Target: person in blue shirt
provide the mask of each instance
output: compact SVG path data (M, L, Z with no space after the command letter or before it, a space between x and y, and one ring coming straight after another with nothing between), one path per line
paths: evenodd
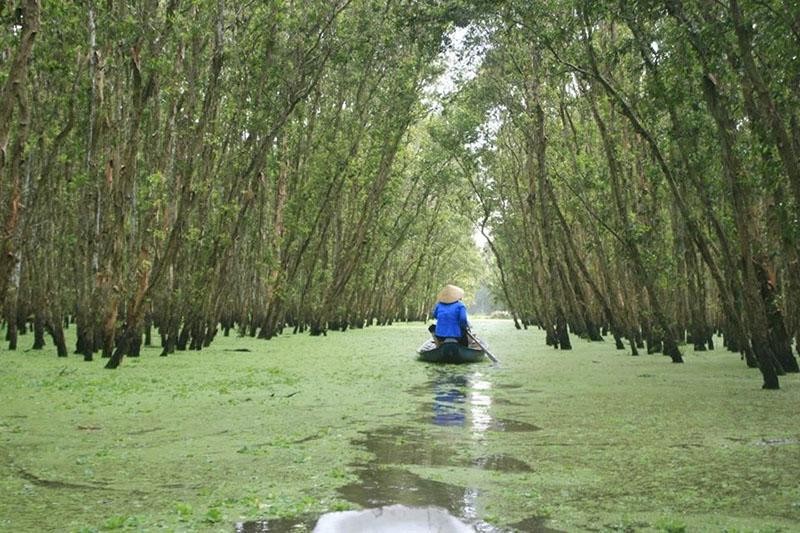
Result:
M433 332L437 340L441 342L448 338L457 339L461 345L468 345L467 336L468 323L466 307L462 301L465 292L460 288L456 286L447 284L437 295L437 303L432 312L432 316L436 321L435 328Z

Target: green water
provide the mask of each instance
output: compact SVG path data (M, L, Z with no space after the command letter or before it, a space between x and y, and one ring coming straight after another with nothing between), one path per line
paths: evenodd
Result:
M482 531L795 531L800 529L800 426L797 422L800 380L796 375L782 378L783 391L762 391L760 377L729 352L686 353L686 365L674 365L662 356L631 357L607 343L575 342L576 349L568 353L548 349L539 331L516 331L509 321L476 321L476 327L502 363L444 367L415 362L414 351L428 335L422 323L329 334L326 338L287 335L267 342L246 338L219 338L210 349L158 358L158 348L145 349L140 359L128 359L118 371L103 370L103 360L85 364L79 357L57 359L49 345L44 352L0 352L0 531L136 530L206 531L304 530L325 512L391 504L438 505Z

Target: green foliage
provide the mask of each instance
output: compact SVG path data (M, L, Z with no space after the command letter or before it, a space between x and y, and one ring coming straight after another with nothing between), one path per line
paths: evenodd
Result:
M207 511L204 516L203 521L212 524L220 523L223 519L223 513L219 508L215 507L210 507Z
M136 516L116 515L107 519L102 528L104 530L132 529L133 530L137 529L140 524L140 518Z
M179 502L174 505L175 512L179 515L179 519L182 521L188 521L194 513L193 508L190 504Z
M760 287L739 258L757 257L782 283L776 300L790 335L799 327L797 258L800 204L797 162L798 46L790 7L750 1L706 6L691 3L649 4L441 0L426 2L320 0L242 4L202 0L190 2L44 2L31 58L16 67L13 58L22 48L20 13L10 7L0 13L3 88L11 75L20 75L19 98L6 98L0 128L9 156L2 158L0 200L5 212L0 292L8 296L7 316L75 317L79 327L116 348L117 331L137 332L147 323L198 348L208 345L219 322L268 338L287 325L315 331L425 316L438 286L455 281L472 293L490 283L514 317L541 324L565 323L580 334L587 324L605 324L630 337L654 327L677 339L682 331L752 322L756 331L769 331L763 306L740 306L743 295L758 300ZM478 224L490 235L492 259L486 262L470 239ZM448 57L475 56L476 72L455 72ZM451 90L436 87L443 72L454 81ZM231 386L220 383L218 393L229 396Z
M156 325L219 320L222 315L248 318L256 327L268 312L276 328L290 316L306 324L337 319L348 313L353 321L389 320L427 306L434 286L471 273L456 272L460 265L434 272L429 256L450 241L467 245L471 227L466 187L443 152L415 146L425 111L420 103L423 87L441 71L436 60L450 28L479 14L482 4L442 2L399 5L389 2L276 2L244 7L204 0L186 3L158 2L146 10L129 3L47 4L25 90L33 105L27 144L32 171L19 238L26 261L18 294L20 309L40 309L46 297L56 313L81 312L79 327L116 320L119 327L142 324L145 313ZM426 210L445 204L464 215L452 217L430 238L435 220ZM3 34L4 43L14 48L13 34ZM134 303L143 285L146 298ZM60 257L61 270L47 257Z
M769 38L777 27L785 27L782 8L744 3L703 11L695 4L659 8L645 3L622 7L609 4L573 4L555 1L536 4L509 2L479 21L475 33L483 36L486 52L477 76L448 101L432 131L444 150L457 159L478 195L494 247L497 291L512 311L535 322L554 323L561 314L577 329L587 317L596 322L618 322L618 329L647 329L655 316L663 332L686 327L689 320L702 322L709 313L725 314L727 322L742 321L721 300L735 298L742 278L735 271L741 267L732 256L698 255L698 248L762 256L764 248L795 256L797 226L786 218L789 209L798 212L800 196L788 202L785 188L793 181L790 161L778 154L777 132L791 129L791 110L800 94L772 83L797 69L797 60L782 64L773 42L784 42L785 36ZM702 287L714 287L721 297L686 306L697 295L693 269L698 269ZM721 126L707 92L708 79L714 84L729 121ZM757 58L751 71L734 58L750 54L749 45ZM781 258L770 265L790 276L791 265ZM782 109L781 118L768 118L767 101ZM738 236L750 233L758 236L743 244ZM709 275L713 270L726 272L724 281ZM798 313L794 306L785 306L787 316ZM732 154L738 165L734 171L728 161ZM797 42L787 47L798 56ZM748 210L747 222L736 214ZM686 257L697 256L698 268ZM753 88L763 81L762 93ZM555 216L560 209L564 223Z
M687 525L682 520L672 517L663 517L656 522L655 526L659 531L663 531L667 533L685 533L687 530Z

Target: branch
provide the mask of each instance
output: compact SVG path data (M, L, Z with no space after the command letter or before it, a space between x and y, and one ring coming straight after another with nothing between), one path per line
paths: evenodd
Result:
M585 208L587 212L621 243L627 245L628 241L624 238L615 230L608 225L591 207L588 201L574 188L570 185L568 181L555 170L553 168L552 174L559 178L559 179L580 201Z

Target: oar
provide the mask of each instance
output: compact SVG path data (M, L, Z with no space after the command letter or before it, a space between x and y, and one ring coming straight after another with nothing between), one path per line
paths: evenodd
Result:
M489 351L485 344L478 339L471 331L470 329L467 329L467 335L479 345L487 355L492 362L499 365L499 360Z

